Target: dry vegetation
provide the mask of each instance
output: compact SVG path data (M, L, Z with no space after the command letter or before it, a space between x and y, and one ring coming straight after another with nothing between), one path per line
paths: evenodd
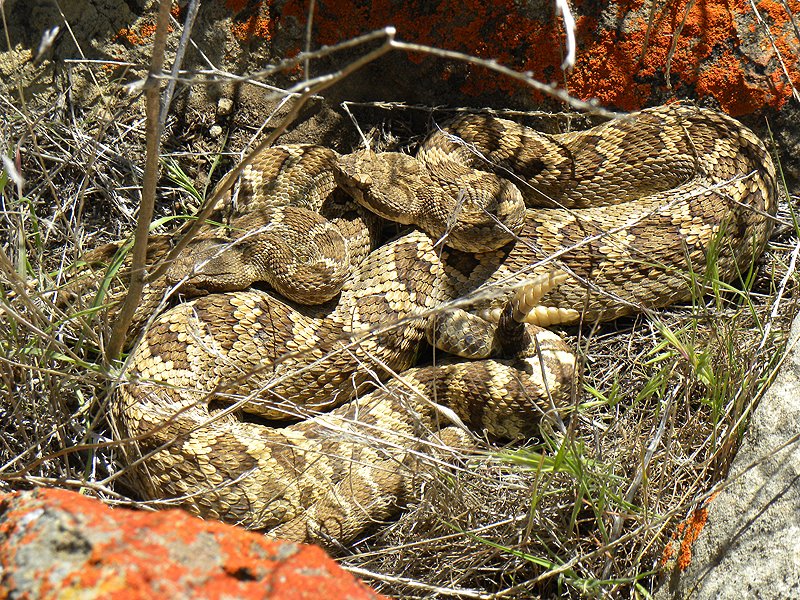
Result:
M580 355L582 377L574 393L578 411L563 431L549 431L523 447L487 447L482 453L455 458L452 469L434 465L421 475L418 498L396 522L377 528L349 549L340 549L341 563L392 596L415 597L511 598L545 594L645 597L654 584L664 548L677 523L702 501L724 476L749 414L779 366L788 327L796 311L798 281L793 269L800 242L786 194L781 205L778 227L765 255L744 280L686 306L601 326L563 331ZM105 113L89 112L70 104L65 94L54 104L24 103L11 85L0 96L5 118L0 137L6 162L0 181L2 232L0 266L0 491L40 485L62 486L94 494L111 503L136 502L117 480L122 470L105 413L117 372L103 361L108 337L97 314L65 314L52 303L65 266L102 241L121 238L133 229L145 160L144 122L137 94L107 103ZM173 178L159 179L157 217L186 212L194 201ZM208 170L218 157L186 154L187 148L170 146L161 159Z

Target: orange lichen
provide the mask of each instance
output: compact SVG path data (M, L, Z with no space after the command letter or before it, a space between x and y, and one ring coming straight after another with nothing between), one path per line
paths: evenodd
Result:
M654 79L666 77L669 72L671 86L692 85L700 96L713 95L724 110L734 115L750 112L771 101L766 93L746 80L741 58L737 58L730 49L738 47L735 16L748 8L743 0L728 3L698 2L691 5L685 1L665 4L663 10L654 14L652 20L641 17L629 19L627 33L618 33L609 29L599 31L598 40L586 46L579 55L575 71L570 79L574 93L580 97L596 97L601 101L627 109L637 108L647 101ZM608 77L606 65L613 65L616 77Z
M626 109L636 109L655 99L662 100L672 94L713 96L724 110L734 115L755 111L767 106L781 107L791 95L789 82L774 57L769 42L758 49L766 58L753 58L741 49L746 35L766 39L748 0L680 0L663 4L652 14L645 0L618 0L599 20L596 3L575 0L578 47L577 61L572 73L564 74L560 68L564 50L564 36L561 20L554 14L525 12L515 0L500 0L490 3L473 0L440 0L436 2L398 2L391 0L332 0L317 4L315 19L315 44L333 44L377 28L394 25L401 39L482 56L527 72L543 82L555 82L582 99L596 98L604 103ZM756 8L772 30L775 47L784 57L796 55L797 41L792 38L791 12L800 12L800 0L759 0ZM520 93L520 87L488 70L464 66L461 92L473 95L488 93ZM292 17L302 24L307 20L307 3L290 0L282 7L280 18ZM796 86L800 85L800 69L791 63L789 76ZM533 91L532 100L542 99ZM421 54L410 58L418 62Z
M568 79L568 89L572 94L585 99L594 98L606 105L613 105L628 111L641 107L646 102L650 92L650 85L637 81L642 66L640 59L642 44L640 39L633 38L620 40L615 32L603 29L596 43L588 47L577 56L576 65ZM596 23L589 19L581 19L582 31L588 32L596 29Z
M143 23L138 28L138 30L133 28L121 28L112 39L113 40L123 39L132 45L139 46L146 44L154 34L157 26L153 23ZM172 26L168 26L168 31L173 31Z
M696 88L700 96L713 95L725 111L733 115L739 115L748 113L769 102L769 91L748 82L740 61L727 49L715 62L713 67L702 70L697 79Z
M95 500L67 490L41 489L31 492L0 494L0 573L0 597L33 597L25 586L28 581L36 582L36 598L82 597L126 599L166 597L241 598L280 599L285 600L322 597L379 600L383 598L337 566L320 547L269 540L261 535L214 521L203 521L177 509L153 513L110 508ZM79 531L81 543L60 553L65 559L43 566L28 562L20 555L53 546L55 534L60 542L75 535ZM17 573L25 574L15 581Z
M129 43L133 45L142 45L144 41L133 29L129 28L121 28L117 33L117 34L111 39L115 41L119 39L124 39Z
M258 39L269 41L272 36L272 24L269 13L268 6L262 1L252 3L247 0L226 0L225 6L235 14L231 28L234 37L241 42L246 43Z
M672 539L666 546L663 551L660 563L663 566L674 564L681 572L686 570L691 562L692 554L692 546L707 523L709 503L716 497L717 493L714 493L704 502L702 506L694 510L687 519L678 525Z
M142 37L151 37L155 32L156 28L156 24L152 24L144 23L140 28L140 33Z

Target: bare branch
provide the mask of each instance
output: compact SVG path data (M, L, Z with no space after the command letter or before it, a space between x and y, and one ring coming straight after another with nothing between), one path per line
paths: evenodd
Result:
M149 230L155 204L156 186L159 175L160 129L159 122L161 85L159 81L148 77L149 82L146 88L146 157L141 202L138 216L133 249L129 288L124 302L113 328L111 338L105 354L105 360L108 365L119 356L123 348L128 329L140 301L145 282L145 267ZM163 67L171 4L170 0L160 0L156 29L154 39L152 60L149 73L153 75L161 73Z

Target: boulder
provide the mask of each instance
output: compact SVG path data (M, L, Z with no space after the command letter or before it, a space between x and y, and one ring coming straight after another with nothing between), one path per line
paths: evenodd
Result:
M757 407L723 487L705 506L699 508L681 529L682 538L673 567L665 583L655 596L655 600L686 599L724 599L753 598L769 599L800 598L800 434L800 316L793 322L788 345L789 351L775 381Z
M378 600L382 597L344 571L320 547L269 540L258 534L216 522L203 521L179 510L148 512L109 507L95 499L68 490L44 488L0 495L0 598L85 598L253 598L278 600L322 599Z

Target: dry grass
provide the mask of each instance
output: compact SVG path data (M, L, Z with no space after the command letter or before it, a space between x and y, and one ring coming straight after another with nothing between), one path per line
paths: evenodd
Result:
M457 469L432 466L421 474L418 500L395 522L377 529L342 553L341 562L388 594L404 597L525 598L538 593L548 596L612 595L644 597L653 587L665 544L675 526L724 476L748 415L774 374L797 302L797 278L791 267L800 241L784 202L778 231L749 279L750 293L733 288L690 305L597 328L565 331L582 360L582 379L576 389L577 412L565 431L548 431L525 447L488 447L481 453L456 459ZM90 315L65 315L52 304L62 270L84 250L131 231L145 148L142 120L127 102L109 101L103 116L21 102L12 90L0 95L7 117L0 142L11 162L0 181L3 221L0 260L0 490L50 485L89 490L109 502L127 502L126 490L115 483L123 470L106 419L109 396L116 374L102 365L107 334ZM161 179L157 214L167 215L186 200L179 184ZM179 163L187 159L183 149L166 149ZM15 171L25 178L24 187L5 175Z

